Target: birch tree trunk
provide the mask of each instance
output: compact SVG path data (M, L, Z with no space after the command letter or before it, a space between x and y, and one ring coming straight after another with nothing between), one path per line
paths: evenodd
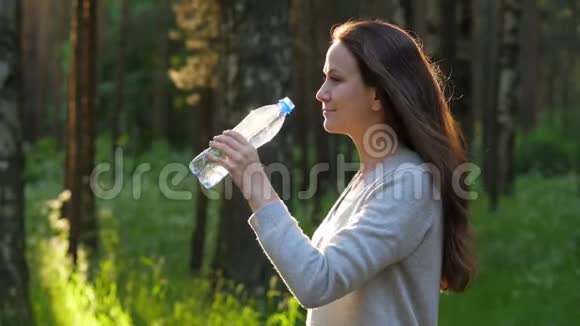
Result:
M502 4L502 11L503 27L501 31L501 43L499 63L499 82L497 111L498 131L498 158L499 168L497 177L500 183L499 188L500 193L511 193L515 176L514 159L515 143L517 128L518 96L519 92L520 74L518 67L519 51L519 30L521 14L521 4L520 0L504 0Z
M20 29L21 9L20 0L0 0L0 48L0 324L28 325L33 323L32 310L29 300L28 291L28 270L25 253L24 203L22 171L24 164L21 146L22 142L22 130L21 126L22 110L22 71L20 61L21 44Z

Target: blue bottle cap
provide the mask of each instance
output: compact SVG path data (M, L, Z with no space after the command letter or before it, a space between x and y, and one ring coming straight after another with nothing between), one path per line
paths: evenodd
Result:
M291 100L287 97L284 98L278 101L278 104L281 108L283 113L287 114L291 113L295 106Z

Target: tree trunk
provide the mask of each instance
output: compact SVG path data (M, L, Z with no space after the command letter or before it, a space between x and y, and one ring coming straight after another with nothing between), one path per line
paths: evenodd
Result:
M221 83L223 97L219 106L228 119L226 128L231 128L252 109L271 103L286 95L285 91L289 84L289 72L288 1L236 1L235 5L229 0L224 0L221 4L223 21L222 33L224 40L222 60L224 73ZM225 198L223 203L219 231L219 240L215 265L225 277L243 284L250 289L256 289L265 284L272 269L247 223L250 212L248 204L237 189L233 191L231 199ZM283 133L259 150L261 161L266 167L271 163L278 162L287 164L287 152L289 148ZM270 177L274 188L280 193L282 186L277 173ZM232 183L228 177L225 183Z
M515 174L514 162L515 140L517 129L518 95L518 87L520 80L518 67L519 45L519 31L521 12L521 5L520 0L503 0L502 9L503 28L501 34L501 39L499 77L498 112L497 116L498 122L498 157L499 169L497 177L500 183L499 188L500 193L509 193L512 191Z
M489 203L492 210L496 208L499 194L498 189L498 139L497 134L498 130L497 109L498 80L499 50L499 35L503 25L503 19L497 19L500 9L496 1L489 2L485 0L480 0L481 11L486 14L481 32L479 36L484 45L484 50L483 59L481 64L484 68L482 74L484 82L482 89L483 138L482 157L483 161L484 187L489 196Z
M72 68L69 83L69 101L67 135L67 145L65 175L65 186L71 193L70 202L64 206L64 216L69 219L70 227L69 252L76 263L79 246L84 245L90 250L95 251L97 247L97 224L94 212L94 198L90 186L89 179L94 165L95 135L95 125L96 111L95 104L96 88L95 55L97 38L96 31L96 0L73 0L71 39L73 55L72 60Z
M533 128L536 121L538 97L537 94L539 82L538 81L540 75L539 70L539 41L541 32L538 11L537 0L525 0L524 10L522 20L522 28L520 32L522 50L520 53L522 79L521 106L519 112L518 119L523 129L528 130Z
M471 85L472 75L470 57L471 59L471 40L472 26L470 2L466 0L442 0L440 14L441 12L441 47L440 51L442 68L446 76L450 77L450 87L451 91L447 95L452 97L450 103L453 114L459 122L467 144L469 148L473 140L474 118L472 107Z
M33 313L28 296L28 268L26 260L24 213L23 171L24 161L21 148L23 135L21 126L22 120L22 103L23 97L21 80L22 76L20 32L20 25L22 14L20 1L8 0L0 0L0 58L0 212L0 324L28 325L34 323Z
M170 41L168 35L171 28L171 1L167 0L162 0L159 6L160 13L159 16L159 33L157 37L157 45L158 51L157 55L156 68L154 79L152 107L152 129L154 139L160 139L167 140L167 116L166 111L173 109L168 100L168 81L169 59L169 51Z
M458 75L456 79L458 90L461 96L456 105L459 119L466 142L470 150L471 155L473 155L472 147L474 143L475 133L475 114L473 96L473 67L472 63L473 59L472 55L473 37L473 5L471 0L459 0L460 15L458 29L460 30L459 37L459 49L457 58L458 66Z
M176 87L181 90L189 92L186 99L190 116L189 130L194 130L191 134L191 142L193 149L193 153L198 153L208 146L207 142L214 134L214 115L219 117L221 107L216 104L216 89L220 81L219 76L224 65L217 65L220 57L218 42L222 18L220 14L220 3L212 2L183 0L176 3L174 7L176 25L179 30L179 34L188 52L188 56L185 65L178 69L172 69L169 74ZM203 271L203 267L211 265L211 261L207 264L208 259L204 255L205 250L207 217L209 205L208 194L215 195L215 190L206 191L195 178L194 182L198 189L195 204L194 225L190 245L191 253L189 265L192 272L196 273ZM168 49L161 50L162 61L158 68L157 81L155 87L165 89L165 81L167 73L167 61ZM165 90L158 90L156 96L156 106L154 116L161 116L170 111L161 104L165 102ZM159 41L168 47L169 17L165 17L163 25L166 29ZM163 8L169 16L169 3L165 3Z
M110 123L109 125L113 127L112 142L112 158L118 145L119 140L125 120L123 118L123 109L125 94L125 82L126 70L127 50L129 15L128 0L121 0L121 5L120 26L118 44L118 56L116 66L116 72L115 77L116 81L115 94L116 94Z
M25 90L24 108L26 135L26 141L33 142L42 137L53 136L56 128L52 112L56 106L54 101L55 85L53 81L53 72L57 62L54 57L54 33L50 23L55 20L52 3L48 1L37 2L35 1L23 0L23 37L23 59L27 67L24 78L26 82L24 86L31 85L29 89Z
M297 109L293 113L295 123L288 126L292 130L299 152L298 158L293 157L293 164L298 167L299 174L298 191L306 191L309 186L309 177L308 172L312 164L310 152L309 136L314 128L311 115L306 108L310 108L315 101L313 91L320 80L310 78L317 67L315 67L315 52L311 46L313 39L313 17L312 1L304 0L291 1L290 18L292 56L291 60L292 70L291 79L292 99ZM298 207L292 206L291 209L295 209Z
M425 3L429 0L413 0L414 8L414 12L415 10L413 25L412 30L418 38L424 42L426 38L428 29L427 30L428 22L427 3Z
M393 13L397 14L396 20L404 20L403 10L400 5L398 0L385 1L373 1L360 3L354 2L338 2L326 0L327 1L313 1L313 19L314 33L311 48L315 49L314 65L308 78L315 83L310 87L312 108L305 107L304 109L311 114L310 121L318 121L313 136L315 147L313 161L319 172L317 176L315 197L306 200L314 200L314 212L320 221L324 216L322 204L324 196L329 193L338 195L337 186L338 172L337 165L339 149L351 141L347 137L330 134L323 129L323 118L321 114L321 104L315 99L315 95L322 83L322 70L325 60L326 53L331 41L331 27L345 22L350 19L362 16L370 16L382 13L386 15Z
M561 112L560 116L561 120L561 130L564 137L569 138L574 136L574 103L573 103L576 84L576 68L577 48L578 39L576 30L580 27L576 22L578 18L577 9L577 5L575 1L568 1L568 7L570 11L569 17L561 18L560 24L562 28L560 45L561 49L561 61L563 70L560 76L560 86L561 106L560 108Z
M206 229L208 213L209 201L208 197L201 188L202 186L196 178L194 181L199 188L195 204L196 212L194 222L194 228L191 243L191 251L190 268L192 272L201 272L205 262L204 251L206 239ZM193 136L193 142L195 146L193 150L194 154L208 146L207 142L213 135L213 117L212 115L215 110L215 90L208 87L200 94L201 98L201 104L192 111L194 129L197 131Z
M416 11L412 9L414 8L413 1L393 0L366 0L358 3L358 14L356 11L346 12L346 17L340 22L344 22L349 18L353 17L357 15L362 18L375 18L386 19L388 22L396 24L404 28L412 28ZM356 3L354 0L353 5Z
M23 49L21 55L23 56L21 61L26 63L27 68L23 72L23 92L28 95L23 98L23 127L26 131L23 136L25 142L34 142L38 138L37 125L37 114L38 106L35 86L38 87L37 81L37 54L38 48L37 36L38 9L34 0L24 0L22 7L23 12L22 21L22 39Z
M35 2L38 12L38 27L36 31L38 37L37 52L37 62L38 64L35 79L35 83L40 87L34 87L37 93L35 97L37 101L36 113L37 129L37 137L40 138L47 136L50 123L48 119L50 102L49 98L52 94L54 90L52 83L50 81L50 66L53 61L52 55L52 51L53 44L49 20L53 18L50 11L50 1Z
M54 115L51 117L53 126L53 134L56 139L59 150L63 150L65 145L66 124L65 117L65 111L67 104L67 74L62 64L65 55L62 49L68 41L70 34L70 15L71 7L69 1L58 0L54 2L53 12L58 13L59 18L54 20L56 25L55 38L56 46L58 50L53 64L54 66L53 71L54 75L53 79L54 85L54 98L53 102L55 106Z

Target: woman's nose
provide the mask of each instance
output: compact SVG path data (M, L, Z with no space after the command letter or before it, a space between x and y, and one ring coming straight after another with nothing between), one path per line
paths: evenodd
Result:
M320 88L316 94L316 99L321 102L328 102L330 99L328 92L325 88L323 83L323 85Z

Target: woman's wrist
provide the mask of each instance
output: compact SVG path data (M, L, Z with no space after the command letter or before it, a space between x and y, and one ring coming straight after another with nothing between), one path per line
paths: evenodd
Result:
M278 195L272 186L264 170L256 174L256 178L252 181L249 194L246 198L251 209L254 213L260 208L265 205L272 202L280 200Z

